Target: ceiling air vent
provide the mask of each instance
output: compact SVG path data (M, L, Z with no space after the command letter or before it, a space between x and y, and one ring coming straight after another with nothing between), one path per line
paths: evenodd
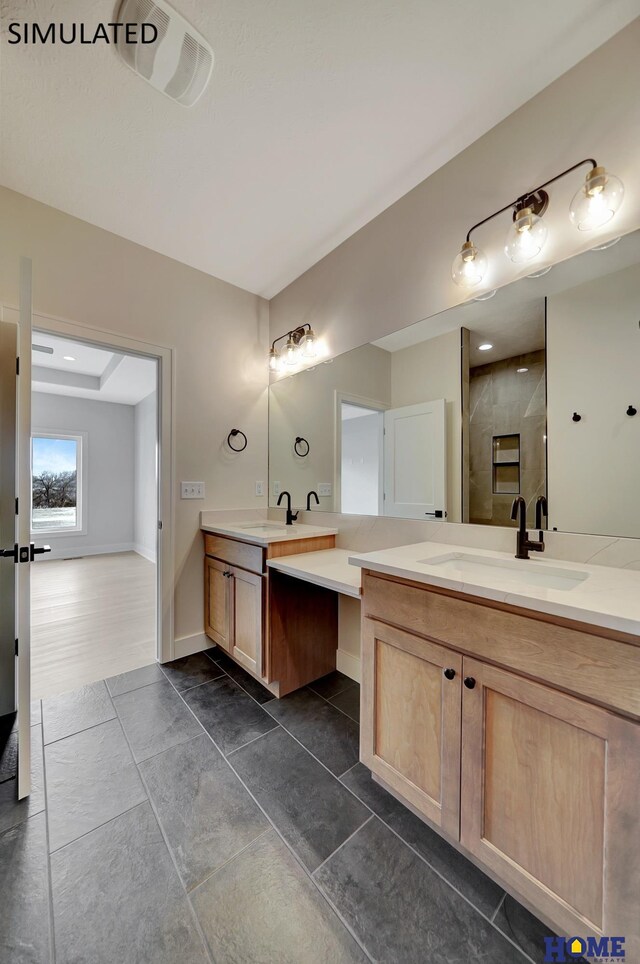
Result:
M207 87L213 68L214 56L210 45L185 19L164 0L122 0L117 17L119 23L151 24L156 27L157 37L154 43L127 43L125 30L118 31L117 48L125 63L154 87L184 106L193 106Z

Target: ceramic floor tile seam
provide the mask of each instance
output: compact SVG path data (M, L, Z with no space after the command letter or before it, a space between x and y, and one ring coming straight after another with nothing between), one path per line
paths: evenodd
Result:
M317 873L333 858L338 854L340 850L348 844L370 821L374 819L375 814L371 813L342 843L311 872L312 877Z
M192 691L192 690L216 681L227 675L220 667L220 673L219 675L195 684L179 691L169 677L165 673L165 678L171 683L178 694L181 695Z
M494 930L509 942L520 954L526 962L532 961L515 941L495 924L494 920L506 896L506 892L502 894L495 911L489 917L481 910L464 894L456 887L435 867L419 852L380 816L372 811L372 815L376 818L434 873L455 893L460 897ZM339 846L323 863L327 863L340 848ZM358 800L366 806L362 800L354 794Z
M147 802L150 807L177 877L179 883L183 891L198 934L201 940L205 954L211 964L216 964L210 952L209 946L179 870L174 856L150 793L145 779L140 767L141 762L146 764L147 760L138 762L133 759L147 796ZM125 731L124 736L133 757L133 751ZM200 739L203 734L199 734L192 739Z
M465 900L465 902L485 920L489 924L500 933L504 933L494 925L493 920L497 913L507 893L503 893L494 912L492 912L491 918L484 913L464 894L460 891L432 864L409 842L393 827L382 817L378 814L348 786L342 784L346 789L350 791L361 804L371 811L372 814L442 880L448 887ZM325 862L329 860L333 853Z
M51 860L48 808L47 768L44 741L44 726L43 728L42 741L43 769L42 777L43 783L45 826L45 835L47 874L48 901L49 917L50 947L50 954L51 964L56 964L55 920L54 915ZM42 699L41 702L41 717L43 717L42 706Z
M293 739L325 770L336 780L340 783L342 787L352 793L353 796L373 813L373 811L348 787L344 784L341 783L340 777L331 771L319 758L314 755L312 751L295 736L281 721L277 721L283 730ZM275 720L275 716L271 718ZM271 730L267 732L274 732ZM344 772L350 772L348 770Z
M147 794L147 799L140 801L132 806L127 808L120 813L111 817L81 834L72 840L49 852L50 858L60 853L67 848L77 843L96 831L109 825L119 818L150 802ZM145 787L145 794L147 792Z
M225 670L216 661L208 652L206 654L211 661L219 668L222 674L227 676L241 689L255 702L260 706L263 707L274 699L277 699L273 694L271 698L264 703L260 703L248 690L243 687L241 683L236 680ZM246 671L240 664L237 664L239 669ZM261 685L257 679L255 681L260 685ZM264 687L265 691L268 688Z
M263 830L255 837L217 867L207 876L186 891L189 897L195 893L195 891L207 884L210 880L236 860L242 856L245 852L255 845L257 841L267 834L272 833L274 827L270 826Z
M345 677L347 681L345 686L337 692L333 693L331 698L341 695L343 693L353 685L360 685L349 677ZM309 683L305 688L311 689L315 694L319 696L327 702L330 702L329 698L326 697L316 691L313 687L313 683Z
M226 759L240 750L242 750L259 740L268 735L274 733L275 729L279 728L279 727L284 729L279 722L274 720L276 725L270 729L246 742L246 743L241 746L235 748L228 753L223 755Z
M493 925L495 921L500 910L503 905L507 895L505 890L498 904L491 917L491 922Z
M332 901L322 889L302 861L296 852L270 817L262 805L235 769L230 761L210 734L205 730L209 739L221 755L224 761L266 819L270 826L277 835L297 863L312 882L318 893L327 904L372 964L377 964L349 924ZM190 706L183 700L191 713L195 716ZM267 732L273 733L275 728Z
M46 732L46 728L44 722L44 705L45 699L41 700L41 714L43 730L43 748L52 745L77 734L87 731L101 725L114 719L120 719L116 706L106 683L106 679L95 681L96 682L104 682L106 691L114 713L114 716L109 719L103 720L89 725L50 742L47 742L45 738ZM75 692L75 690L71 690L70 693ZM55 699L59 697L49 697ZM66 694L58 694L63 696ZM85 684L88 685L95 685L93 684Z
M359 721L334 704L330 700L326 701L336 710L349 719L353 722L357 723L359 726Z
M162 681L157 679L146 683L141 684L140 686L136 686L131 689L119 694L112 694L108 686L107 680L105 678L105 683L109 692L109 695L113 701L114 697L125 695L132 692L136 692L157 683ZM135 672L136 670L130 671Z

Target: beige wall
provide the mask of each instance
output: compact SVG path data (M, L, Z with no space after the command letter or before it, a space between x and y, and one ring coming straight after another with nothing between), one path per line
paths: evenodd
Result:
M447 504L449 521L458 522L461 517L461 366L460 329L456 330L402 350L393 353L391 365L391 398L393 408L444 398L446 402L447 442Z
M640 155L640 23L638 19L380 215L281 292L269 303L272 338L303 322L310 322L319 335L326 336L331 352L336 354L377 338L459 303L463 296L450 277L451 263L469 227L509 201L582 159L591 155L623 179L627 189L625 201L608 233L621 234L640 225L640 195L637 160ZM548 259L555 262L594 245L594 237L579 233L568 221L568 206L583 177L582 169L551 188L551 203L545 219L549 226ZM505 258L501 250L508 225L507 214L478 231L477 239L496 267L487 279L491 288L517 278L519 269ZM523 267L518 274L525 276L531 268Z
M267 480L267 375L266 368L268 305L263 299L6 189L0 189L0 303L16 306L18 299L18 259L21 254L33 258L35 312L174 349L175 451L175 638L202 633L203 627L202 545L199 530L200 509L266 505L266 499L255 499L255 480ZM248 434L249 446L242 455L232 456L223 444L231 427L239 427ZM180 501L179 480L206 482L205 501Z
M582 285L547 300L548 471L549 525L564 531L640 537L640 331L640 270L635 266ZM625 413L631 404L639 411L633 418ZM572 421L574 411L583 416L579 422Z

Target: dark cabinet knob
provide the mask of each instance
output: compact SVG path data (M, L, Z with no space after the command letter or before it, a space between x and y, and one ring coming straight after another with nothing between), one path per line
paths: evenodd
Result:
M472 689L476 686L476 682L475 678L471 677L465 677L464 680L464 684L468 689Z
M444 671L444 675L448 680L452 680L454 679L456 674L454 669L452 668L445 668Z

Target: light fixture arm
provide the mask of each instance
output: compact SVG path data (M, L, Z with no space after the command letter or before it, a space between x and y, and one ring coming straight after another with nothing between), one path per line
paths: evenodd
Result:
M309 323L305 323L297 327L274 339L271 346L271 350L275 351L276 344L281 341L292 338L299 344L307 330L311 332L311 326Z
M470 242L472 233L490 220L511 209L516 212L527 206L533 207L535 213L539 216L545 211L548 204L548 196L544 189L585 164L590 164L592 169L597 168L597 162L592 158L587 158L575 164L542 184L530 192L521 196L472 226L467 233L465 241Z

